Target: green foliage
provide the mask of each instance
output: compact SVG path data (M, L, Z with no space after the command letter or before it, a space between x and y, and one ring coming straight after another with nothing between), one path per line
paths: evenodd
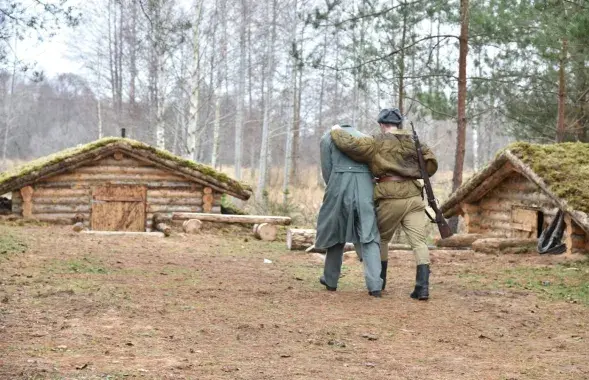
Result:
M447 120L453 117L457 113L456 102L449 98L442 92L432 91L428 92L417 93L417 100L421 103L424 108L421 112L423 114L429 114L433 120Z
M567 143L544 145L524 143L515 143L506 148L519 158L544 180L553 193L567 202L573 209L584 212L589 212L589 177L589 144L583 143Z

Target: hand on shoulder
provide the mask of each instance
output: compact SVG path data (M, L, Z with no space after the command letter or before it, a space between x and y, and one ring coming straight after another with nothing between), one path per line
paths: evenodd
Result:
M336 124L332 126L331 129L332 130L342 129L341 128L341 126L337 124Z

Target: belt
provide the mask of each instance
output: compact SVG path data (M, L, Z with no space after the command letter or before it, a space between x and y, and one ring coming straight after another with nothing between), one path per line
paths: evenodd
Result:
M375 179L377 183L388 182L399 182L411 180L411 178L401 176L393 175L386 175L388 176L383 176Z

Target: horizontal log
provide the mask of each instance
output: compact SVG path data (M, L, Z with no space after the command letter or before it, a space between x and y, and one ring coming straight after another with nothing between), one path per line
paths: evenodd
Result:
M202 206L203 202L202 198L192 197L194 198L184 197L173 198L165 197L159 197L147 196L147 204L170 205L175 205L198 206Z
M83 196L71 197L33 197L33 204L45 204L49 205L56 204L68 205L91 204L91 198L88 194Z
M59 213L89 213L91 210L91 204L74 204L70 205L64 204L41 204L33 203L32 210L33 214L42 213L52 214Z
M53 182L90 182L94 183L99 182L122 181L134 181L137 183L141 182L160 181L164 180L169 181L187 181L183 178L173 174L163 172L159 173L134 174L126 173L121 174L117 173L81 173L75 172L73 173L69 173L57 175L46 179L44 182L50 183Z
M439 247L470 247L473 242L484 237L484 235L480 234L474 234L456 234L448 238L442 239L436 239L435 245Z
M525 225L521 223L509 222L487 219L486 218L481 220L481 227L483 227L500 230L509 231L515 233L522 233L524 232L530 234L536 234L536 230L535 226ZM510 236L509 234L505 236Z
M513 190L515 191L506 191L505 190L501 191L493 192L492 197L498 199L506 199L521 202L526 202L526 204L532 204L545 205L543 204L551 205L552 201L544 194L540 192L527 192L529 193Z
M96 231L91 230L87 231L81 231L82 234L96 235L103 236L116 236L120 237L129 236L154 237L165 237L164 233L158 231L156 232L141 232L119 231Z
M510 222L512 221L512 217L511 210L507 211L502 211L482 210L478 218L479 221L483 219L486 219L496 221L501 221Z
M498 199L494 198L485 198L479 202L479 212L482 213L485 211L499 211L510 212L515 203L511 200Z
M104 166L114 166L137 167L154 167L152 164L144 161L133 158L124 157L122 160L117 160L112 156L103 158L93 162L89 165Z
M244 215L232 215L199 213L173 213L173 219L196 219L204 221L227 223L259 224L264 223L284 225L288 225L292 222L290 217L272 216Z
M69 188L51 188L35 187L35 191L33 194L33 200L40 198L69 198L87 196L91 195L90 189L86 188L81 189Z
M190 189L194 186L190 182L170 181L142 181L130 180L117 179L108 181L109 184L116 185L144 185L148 187L148 189L162 188L171 189ZM99 181L95 182L89 181L62 181L58 182L43 182L36 185L37 187L48 188L62 188L66 187L77 188L89 188L94 187L98 184L102 184L104 181Z
M532 182L526 178L520 175L521 176L511 177L506 180L499 186L495 189L500 189L509 190L527 193L533 192L540 191L540 188Z
M78 175L82 174L101 175L134 176L170 176L179 177L172 173L153 166L152 167L142 166L143 167L131 166L128 167L121 165L116 166L87 166L81 167L70 173L62 174L65 175Z
M148 204L146 209L148 213L171 213L169 212L176 213L199 213L203 210L201 206L182 205L162 204ZM190 219L188 218L179 218L182 219Z
M69 221L69 224L73 223L77 218L81 217L84 221L88 221L90 218L90 213L60 213L42 214L38 213L33 215L33 218L41 221L52 222L61 220L65 220Z
M523 251L527 251L536 249L537 245L537 239L502 238L483 238L485 239L480 239L472 243L472 248L475 252L490 253L504 253L503 251L509 248L513 248L520 249Z
M177 198L202 198L203 194L202 189L186 190L181 189L177 190L173 189L150 189L147 193L148 198L152 197L153 198L170 198L168 199Z

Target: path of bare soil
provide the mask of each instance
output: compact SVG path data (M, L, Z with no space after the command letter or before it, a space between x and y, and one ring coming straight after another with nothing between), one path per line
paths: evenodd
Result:
M418 303L408 297L414 275L412 256L405 252L392 253L388 290L382 300L369 297L364 289L360 264L352 257L346 261L338 292L326 292L316 281L323 265L316 256L287 252L282 242L269 244L252 240L239 230L166 238L120 238L79 235L59 227L2 227L2 234L17 234L28 246L25 252L0 256L0 379L453 379L589 379L588 306L581 302L550 299L534 288L512 287L501 279L508 270L553 266L561 258L533 256L483 256L467 251L434 253L431 301Z

